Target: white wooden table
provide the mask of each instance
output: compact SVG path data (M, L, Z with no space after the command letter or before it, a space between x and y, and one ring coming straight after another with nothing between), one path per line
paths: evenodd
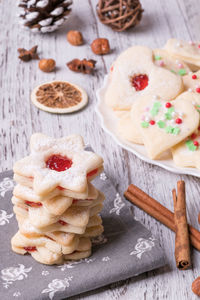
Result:
M179 176L143 162L132 154L122 149L101 129L99 121L94 110L96 101L95 93L97 88L102 84L103 78L117 54L131 45L140 44L152 47L162 47L169 37L176 37L188 40L200 40L200 29L199 25L200 13L199 0L143 0L142 3L145 10L141 24L137 28L126 33L116 33L100 23L96 15L95 8L97 0L74 0L73 12L69 21L59 32L43 35L34 35L18 26L17 22L15 1L9 0L0 0L0 85L1 89L0 130L0 171L11 169L13 162L27 154L28 150L29 138L33 132L42 132L51 136L58 137L72 133L80 133L95 150L104 157L106 171L119 186L120 193L124 191L131 182L140 187L170 209L174 208L170 193L180 178L186 180L187 194L188 218L190 223L198 228L197 216L199 211L200 192L199 179L191 176ZM193 250L193 269L186 271L178 271L175 266L174 259L174 234L162 225L135 207L135 215L153 234L158 236L167 256L168 266L107 287L72 298L75 299L124 299L142 299L197 299L191 291L191 282L200 274L200 254ZM57 115L49 114L39 110L30 103L30 94L33 88L40 83L55 79L68 80L85 88L89 95L89 105L83 111L70 115ZM41 58L54 58L57 63L57 71L51 74L43 73L39 70L37 61L23 63L18 59L17 48L22 47L29 49L34 45L38 45ZM92 58L97 60L97 72L94 76L80 75L69 71L65 64L72 58ZM109 39L112 49L112 53L103 57L95 56L90 49L90 44L96 37L105 37ZM72 47L66 40L66 32L71 29L81 30L85 40L85 45L80 47Z

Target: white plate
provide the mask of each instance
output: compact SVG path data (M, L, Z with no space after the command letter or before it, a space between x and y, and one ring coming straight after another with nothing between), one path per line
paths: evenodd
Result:
M131 152L144 161L161 167L171 172L179 174L183 174L192 175L200 178L200 170L193 168L181 168L176 166L173 161L172 158L159 160L153 160L149 159L146 153L145 148L143 145L134 144L122 139L117 133L116 126L117 122L117 118L109 107L106 106L104 102L104 97L107 85L108 85L108 75L105 77L103 85L96 93L98 102L97 101L96 111L100 119L102 128L115 140L115 142L123 148Z

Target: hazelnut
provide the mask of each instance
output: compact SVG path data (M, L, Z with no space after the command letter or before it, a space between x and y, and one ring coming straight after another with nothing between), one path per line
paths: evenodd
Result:
M193 293L199 296L200 296L200 277L198 277L193 281L192 285L192 289Z
M55 60L51 59L41 59L39 62L39 66L40 70L42 70L44 72L52 72L55 68L56 64Z
M81 32L72 30L68 32L67 35L67 39L70 44L76 46L82 45L83 43L83 37Z
M91 48L94 53L98 55L102 55L106 54L110 52L110 47L108 39L102 38L98 38L94 40L91 45Z

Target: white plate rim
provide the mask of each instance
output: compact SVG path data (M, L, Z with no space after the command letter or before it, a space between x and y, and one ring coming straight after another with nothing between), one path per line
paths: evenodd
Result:
M134 148L134 144L131 145L133 146L129 146L126 142L121 140L116 136L114 132L110 131L107 127L105 123L105 119L100 109L101 102L105 100L103 98L100 94L104 92L108 83L108 76L107 74L104 78L103 85L96 91L97 103L95 107L95 111L100 119L100 123L102 128L107 134L111 136L116 143L124 149L131 152L143 161L144 161L150 164L158 166L164 169L176 174L191 175L195 176L200 178L200 172L198 169L192 168L184 168L176 167L175 164L173 168L160 161L154 160L151 159L135 150Z

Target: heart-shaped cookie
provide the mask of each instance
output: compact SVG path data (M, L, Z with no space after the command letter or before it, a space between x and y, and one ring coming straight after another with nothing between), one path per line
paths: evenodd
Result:
M197 127L199 128L195 131L188 137L183 141L171 149L172 151L173 159L176 165L180 166L181 167L195 167L199 169L200 169L200 127ZM200 115L200 96L197 94L192 93L192 97L189 99L193 102L192 103Z
M199 122L199 114L196 110L192 102L193 93L186 92L178 96L175 101L170 102L157 97L152 96L148 96L140 98L140 105L138 105L137 120L139 127L148 156L152 159L157 159L162 153L171 148L183 140L191 134L198 128Z
M174 98L182 92L183 88L182 77L166 69L155 64L153 51L149 47L135 46L128 49L121 54L114 63L112 69L109 80L109 84L105 94L105 103L114 110L130 110L133 103L143 95L147 95L154 94L169 100Z
M192 92L196 93L199 97L200 99L200 71L199 71L192 73L192 72L187 75L183 77L184 89L190 92Z

